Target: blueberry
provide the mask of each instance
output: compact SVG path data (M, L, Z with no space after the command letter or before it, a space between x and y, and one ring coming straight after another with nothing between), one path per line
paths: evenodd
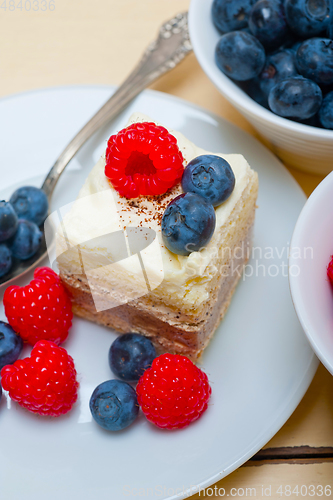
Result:
M163 215L162 222L162 234L163 240L167 248L172 252L179 255L189 255L191 252L198 251L206 245L210 240L214 232L216 221L215 211L211 203L207 202L200 196L195 193L185 193L178 196L169 203Z
M0 371L5 365L14 363L18 358L22 350L23 346L23 341L21 337L17 335L10 325L0 320Z
M9 247L12 252L13 256L21 260L25 260L30 258L37 252L41 245L42 241L42 233L36 224L32 222L25 220L19 220L18 228L16 233L9 243Z
M6 241L14 235L17 230L18 226L18 218L13 207L10 203L3 200L4 201L0 201L0 242Z
M222 33L226 33L231 31L240 30L247 27L249 14L252 6L256 0L214 0L212 7L212 17L215 27Z
M298 49L302 43L302 40L298 40L298 41L294 43L291 47L291 50L296 54Z
M37 188L32 186L28 186L17 189L10 198L10 202L13 206L19 218L31 221L40 226L44 221L48 212L48 200L46 195L43 190Z
M259 104L264 107L268 109L268 101L267 96L262 91L260 88L260 84L259 77L257 77L253 79L246 82L242 82L243 84L241 87L249 96Z
M320 87L314 82L299 76L283 80L275 85L270 92L268 100L270 108L274 113L287 118L294 118L300 120L305 120L315 115L321 106L322 98L322 93Z
M305 41L301 44L297 51L296 58L296 65L299 73L319 84L323 84L327 85L333 83L333 40L322 38L313 38Z
M323 128L319 120L319 112L316 113L316 114L309 118L304 120L293 120L313 127Z
M285 49L287 50L279 51L271 55L267 56L265 65L261 73L258 78L259 80L259 85L261 90L267 99L270 91L278 82L286 78L294 76L298 74L295 64L295 52L290 49Z
M286 18L289 26L296 34L303 38L307 38L321 33L328 28L330 12L330 5L329 7L330 0L286 0L284 5Z
M254 5L251 10L249 18L249 27L252 33L262 44L265 48L270 49L278 48L289 34L289 29L284 14L282 1L278 0L259 0Z
M235 181L235 176L228 162L219 156L211 155L201 155L189 162L184 171L182 179L182 187L184 192L189 192L196 193L212 204L213 206L217 206L228 199L234 189Z
M259 41L253 36L243 31L235 31L223 35L218 42L215 51L215 60L218 67L221 71L231 78L241 81L249 80L257 76L261 71L264 65L265 59L265 52L263 47Z
M149 368L156 356L156 351L151 341L147 338L141 335L134 333L128 333L118 337L111 346L109 352L109 364L112 371L117 377L127 381L137 381L148 367Z
M6 244L2 243L4 244L0 244L0 277L4 276L11 269L12 263L12 253Z
M95 388L90 399L90 410L95 421L106 430L115 431L121 430L129 426L137 417L139 409L135 390L126 382L117 380L110 380L102 383Z
M330 10L331 8L330 14L330 18L327 29L327 37L331 39L333 39L333 7L332 0L331 1L331 5Z
M329 129L333 129L333 91L329 93L328 93L323 100L322 105L319 111L319 118L320 122L324 128Z

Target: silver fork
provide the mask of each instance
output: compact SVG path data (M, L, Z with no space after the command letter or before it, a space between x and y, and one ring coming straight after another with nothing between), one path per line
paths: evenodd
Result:
M108 122L115 118L126 106L130 101L155 80L178 65L192 50L188 29L188 14L184 11L163 24L160 28L158 36L147 48L138 64L124 82L111 97L84 126L61 153L44 180L42 188L50 201L57 182L70 161L87 140L96 132ZM8 283L32 269L48 254L44 235L42 246L36 254L28 260L17 262L9 272L0 279L0 286Z

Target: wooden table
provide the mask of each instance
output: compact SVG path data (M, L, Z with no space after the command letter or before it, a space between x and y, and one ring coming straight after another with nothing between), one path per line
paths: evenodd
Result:
M178 12L188 10L190 0L71 0L31 1L29 12L29 0L0 0L0 96L50 86L84 84L118 84L124 79L137 61L146 45L150 42L162 22ZM265 496L275 499L288 497L289 485L292 491L291 498L312 496L310 485L333 485L333 378L321 365L304 399L285 425L265 447L245 465L217 484L215 490L206 490L206 497L220 498L225 488L225 496L261 498ZM179 67L158 81L152 88L181 97L215 112L252 134L257 135L252 127L219 93L201 70L194 55L190 55ZM323 178L289 169L308 196ZM302 495L301 485L308 486L308 495ZM196 499L204 497L202 493L191 498ZM298 492L294 489L298 484Z

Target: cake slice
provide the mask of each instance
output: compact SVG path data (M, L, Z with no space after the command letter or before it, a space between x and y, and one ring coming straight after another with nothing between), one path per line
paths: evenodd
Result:
M172 200L183 192L179 181L165 193L157 196L138 196L132 200L120 195L105 175L106 157L102 156L89 175L70 211L65 215L57 233L57 260L61 278L71 295L74 314L111 328L121 333L134 332L140 333L150 338L159 352L183 354L195 361L207 346L219 323L225 314L250 253L252 231L255 215L258 186L258 177L242 155L209 153L196 146L180 133L170 130L184 159L184 165L199 155L212 154L223 157L230 165L235 177L235 187L227 200L215 208L216 226L210 241L204 248L186 255L178 255L169 251L164 242L161 230L161 222L165 209ZM141 114L133 114L129 123L151 122L149 118Z

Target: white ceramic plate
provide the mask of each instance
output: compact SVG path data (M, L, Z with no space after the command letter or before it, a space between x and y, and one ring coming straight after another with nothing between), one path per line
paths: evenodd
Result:
M213 391L210 407L200 420L186 429L174 432L162 431L149 424L142 415L134 425L120 433L107 433L92 421L88 405L89 397L97 384L111 378L107 358L109 346L116 336L112 331L77 318L65 347L74 358L81 383L79 401L73 411L61 419L38 418L2 397L0 408L0 474L1 496L15 500L74 500L91 500L139 495L154 498L183 498L199 489L210 485L236 469L262 447L282 426L294 410L310 384L318 363L302 331L291 302L286 271L288 246L296 220L305 201L305 196L291 176L273 155L249 135L214 115L183 101L157 92L147 91L135 100L117 120L91 140L78 154L61 180L55 192L53 209L74 199L88 173L102 152L111 133L122 128L133 111L141 111L167 126L181 131L193 141L207 150L243 153L259 174L260 186L254 241L257 250L251 264L258 274L242 280L237 289L228 312L202 359L202 365L209 376ZM108 97L113 89L106 87L73 87L31 92L0 101L1 185L6 196L11 192L14 183L39 183L60 151L76 132ZM5 319L2 308L0 318ZM26 283L29 276L20 281Z
M316 354L333 376L333 298L332 287L327 277L327 267L333 253L333 235L331 230L333 217L333 171L319 185L311 195L299 216L292 239L290 257L290 273L289 277L292 296L297 314L305 332Z

